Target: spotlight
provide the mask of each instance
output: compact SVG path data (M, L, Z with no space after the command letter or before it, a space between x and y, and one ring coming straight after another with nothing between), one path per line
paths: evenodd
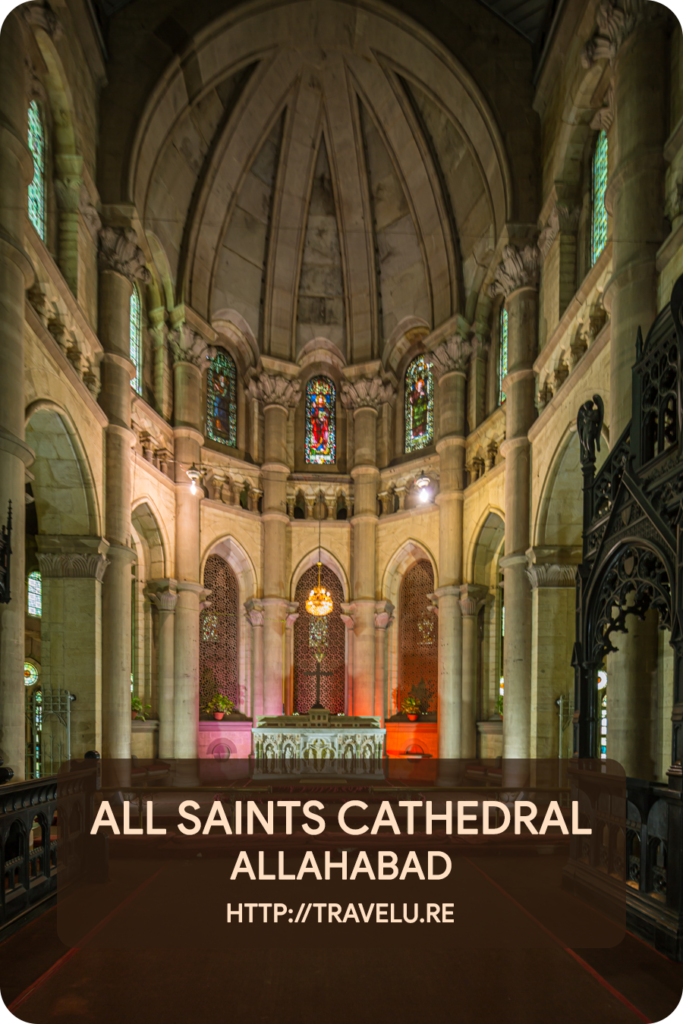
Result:
M194 464L185 472L191 481L191 493L195 496L197 489L196 483L201 478L203 471Z

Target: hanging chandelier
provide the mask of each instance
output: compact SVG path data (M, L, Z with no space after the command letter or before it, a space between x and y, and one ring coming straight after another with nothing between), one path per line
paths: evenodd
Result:
M319 493L318 509L319 513L319 558L317 563L318 569L318 583L311 591L305 605L306 609L311 615L320 617L328 615L333 609L333 602L330 593L322 587L321 582L321 508L320 491Z

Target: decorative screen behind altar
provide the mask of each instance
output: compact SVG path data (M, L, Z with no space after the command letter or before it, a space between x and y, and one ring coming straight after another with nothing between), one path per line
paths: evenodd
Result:
M434 590L434 575L431 563L425 559L417 562L406 574L401 583L399 602L399 678L398 711L406 697L414 696L421 702L423 714L437 711L438 677L438 616L432 611L429 596Z
M239 704L239 658L238 641L239 631L238 608L238 583L234 571L222 557L213 554L208 557L204 572L204 586L211 590L210 607L202 611L200 617L200 708L218 694L222 694L234 702L237 709Z
M332 569L323 565L321 571L321 584L331 595L334 607L330 615L319 617L310 615L305 608L306 599L318 580L318 568L316 564L306 571L298 582L295 598L299 605L299 616L294 625L294 695L293 710L302 714L307 713L316 702L316 683L317 655L320 659L320 703L332 713L343 713L345 709L345 626L341 618L341 603L344 599L341 582Z

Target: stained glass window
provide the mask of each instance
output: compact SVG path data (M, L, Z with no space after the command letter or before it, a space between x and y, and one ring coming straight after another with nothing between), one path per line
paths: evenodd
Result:
M27 594L28 614L37 617L41 617L42 613L42 581L40 572L34 571L29 574L27 582Z
M431 444L434 438L434 390L431 366L423 354L414 358L407 368L405 379L405 451L410 452L426 447Z
M32 686L39 681L39 673L37 668L32 662L25 662L24 667L24 677L26 686Z
M591 192L592 204L591 227L591 266L594 265L604 248L607 240L607 212L605 208L605 194L607 182L608 166L608 145L606 133L603 129L599 134L594 151L592 163L592 188Z
M334 384L328 377L318 376L309 380L306 387L306 426L305 445L306 463L316 465L336 463L336 389Z
M45 133L43 123L37 102L33 99L28 106L28 146L33 157L34 169L33 179L28 188L28 210L30 219L41 238L45 240Z
M207 379L207 435L214 441L233 447L237 447L237 410L236 387L236 366L230 355L221 350L211 361Z
M505 401L506 396L503 390L503 383L508 371L508 312L503 305L500 312L499 329L499 404Z
M434 575L431 563L424 559L414 564L404 577L401 583L399 598L399 671L397 705L400 712L406 697L413 697L420 701L422 713L437 712L438 670L438 619L432 610L429 595L434 591Z
M130 325L129 329L130 345L130 358L136 369L136 375L132 383L133 387L137 394L142 395L142 340L141 317L141 300L139 290L136 284L133 290L130 301Z

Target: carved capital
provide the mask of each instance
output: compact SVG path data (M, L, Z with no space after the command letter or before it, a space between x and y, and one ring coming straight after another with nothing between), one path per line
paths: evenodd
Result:
M433 351L427 354L436 377L439 381L445 374L456 371L465 373L473 349L471 343L463 338L460 334L456 333L444 341Z
M545 588L568 588L574 586L576 577L576 565L549 564L532 564L525 570L532 589Z
M78 213L80 206L80 202L81 190L83 183L82 179L77 175L64 175L63 177L54 179L54 187L58 205L60 210L70 213Z
M165 579L163 580L154 580L149 582L145 591L145 595L149 598L150 602L160 611L174 613L178 597L177 584L176 580Z
M593 36L586 44L581 55L581 62L585 69L592 68L596 60L608 59L612 66L617 54L627 40L643 22L651 22L656 17L660 18L664 13L659 9L665 5L649 0L603 0L597 11L597 27Z
M387 629L393 621L394 606L391 602L385 601L377 601L375 608L375 627L378 629Z
M345 408L355 410L363 408L370 408L378 410L383 403L389 401L393 396L393 389L390 383L384 383L378 374L370 378L361 378L353 382L341 381L341 401Z
M521 251L516 245L508 245L504 247L501 261L495 271L494 280L489 287L489 294L494 298L500 295L506 297L518 288L525 287L537 287L539 278L541 254L537 244L525 246Z
M30 2L25 4L21 5L21 13L27 23L34 28L41 28L54 40L59 39L63 34L63 28L57 16L48 4L43 2Z
M462 616L475 616L479 611L484 601L488 595L488 588L484 586L473 584L464 584L460 589L460 607Z
M252 627L263 627L264 623L264 609L262 604L256 599L249 599L245 604L246 615L248 620Z
M189 363L201 369L205 367L210 355L210 347L202 335L192 329L183 322L168 333L168 343L172 358L174 363L184 362Z
M249 381L248 390L251 397L262 402L265 406L274 405L287 409L297 407L301 396L301 382L297 380L292 380L280 375L273 375L263 372L258 376L253 378Z
M145 255L142 249L138 246L136 232L130 228L105 227L100 230L99 237L100 243L99 260L100 268L118 273L127 278L131 283L137 279L147 284L151 279L151 275L145 264Z
M82 553L59 553L38 553L37 556L42 576L46 578L93 578L102 582L109 560L101 553L86 554Z

